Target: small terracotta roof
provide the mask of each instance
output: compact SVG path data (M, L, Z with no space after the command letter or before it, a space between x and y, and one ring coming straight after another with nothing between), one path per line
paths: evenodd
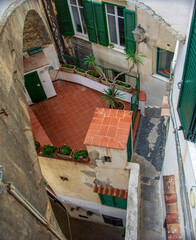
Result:
M101 194L117 197L123 198L127 198L128 196L128 190L121 189L110 187L99 185L99 186L95 184L93 190L93 192L100 194Z
M108 109L106 108L96 108L85 139L84 144L89 145L104 147L120 149L126 149L128 137L129 135L132 118L132 112L127 110Z

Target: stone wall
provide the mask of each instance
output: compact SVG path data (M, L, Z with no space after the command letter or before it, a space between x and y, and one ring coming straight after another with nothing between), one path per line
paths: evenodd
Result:
M25 198L51 223L58 232L62 235L51 209L46 192L44 188L44 183L35 149L30 121L27 106L24 85L23 68L23 30L26 13L33 9L40 15L43 22L47 25L38 1L32 0L26 1L17 1L8 11L0 21L0 109L5 107L8 116L0 114L0 149L1 155L0 162L3 166L3 181L2 185L6 183L12 183ZM0 196L0 209L1 215L0 224L1 228L0 239L56 239L56 237L23 207L13 196L9 194L6 187Z
M30 10L27 15L25 21L25 23L23 33L24 37L23 44L23 51L26 51L30 49L34 48L38 46L43 46L51 43L51 39L40 17L34 10Z

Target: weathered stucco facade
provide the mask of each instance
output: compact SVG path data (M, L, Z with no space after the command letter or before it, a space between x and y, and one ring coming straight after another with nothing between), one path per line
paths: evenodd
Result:
M147 43L140 43L137 48L137 52L146 56L143 60L143 65L139 65L140 78L141 82L141 90L145 90L147 98L146 102L146 106L156 106L160 107L162 102L163 95L168 92L168 85L169 79L156 74L157 60L157 48L169 51L174 52L176 43L176 37L174 33L175 31L171 31L171 27L166 27L170 24L163 24L164 21L158 21L158 19L154 17L156 14L151 14L147 11L138 5L137 2L132 1L128 2L124 1L118 1L108 0L107 3L111 3L116 5L125 7L126 9L131 10L135 12L135 27L139 24L145 29L145 35L147 38ZM64 37L65 43L71 55L74 54L74 50L73 40L75 43L76 40L87 47L86 52L87 56L91 51L95 57L98 64L105 67L115 69L118 71L127 71L131 63L126 62L126 55L123 49L106 47L99 44L91 42L86 38L76 35L72 37ZM133 73L136 72L136 68L133 69Z
M1 154L0 163L3 167L3 184L12 183L21 194L53 225L59 234L62 234L52 212L48 198L44 188L43 179L34 145L29 116L27 106L24 86L23 67L23 31L25 19L29 11L37 12L48 30L46 20L41 7L38 1L30 0L28 1L18 1L10 6L0 20L0 39L1 43L0 50L0 94L1 104L0 109L4 108L8 116L1 114L0 117L1 124L0 125L0 148ZM17 201L12 195L8 193L6 187L0 195L1 217L1 228L0 239L57 239L48 229L38 222L38 220ZM49 31L47 36L50 36Z

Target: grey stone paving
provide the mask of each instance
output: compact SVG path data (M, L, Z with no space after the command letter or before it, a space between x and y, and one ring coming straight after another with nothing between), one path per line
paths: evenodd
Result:
M160 117L161 109L157 108L146 108L146 117L141 116L139 127L134 146L133 162L136 162L140 164L141 172L140 170L141 178L141 200L140 223L140 240L159 240L164 239L163 221L162 212L162 208L160 190L160 172L162 168L163 160L164 156L165 136L164 127L163 123L164 119Z

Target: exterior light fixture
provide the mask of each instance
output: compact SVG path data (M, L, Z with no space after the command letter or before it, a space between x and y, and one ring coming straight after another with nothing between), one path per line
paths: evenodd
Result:
M139 43L144 42L146 43L147 37L144 36L145 31L144 28L142 28L140 24L139 24L132 32L134 36L135 41L139 44Z

